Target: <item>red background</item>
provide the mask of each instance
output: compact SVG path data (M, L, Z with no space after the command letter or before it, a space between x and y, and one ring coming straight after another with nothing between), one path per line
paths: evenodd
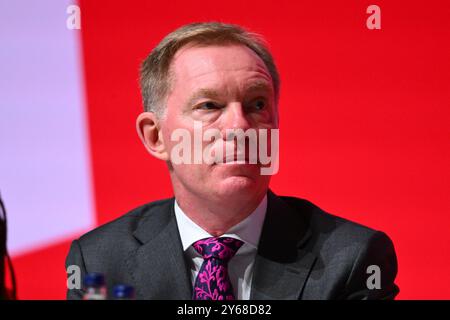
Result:
M81 0L81 8L83 53L94 192L98 224L103 224L137 206L172 194L166 167L146 153L135 132L135 119L141 110L138 76L139 63L166 34L183 24L196 21L220 21L240 24L265 36L276 59L282 77L280 143L281 147L280 170L270 186L276 193L307 198L327 211L384 231L393 239L398 254L399 268L397 282L401 290L399 299L450 299L450 173L449 169L450 157L450 5L448 1L260 1L134 1L124 2ZM58 244L14 258L18 281L19 299L63 299L65 295L65 279L64 260L74 235ZM366 26L366 7L376 3L381 9L381 30L368 30Z

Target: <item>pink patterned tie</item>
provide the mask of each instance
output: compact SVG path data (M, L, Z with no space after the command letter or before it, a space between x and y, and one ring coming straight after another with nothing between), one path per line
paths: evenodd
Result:
M204 261L195 280L193 295L193 300L235 300L233 290L228 273L228 262L236 253L243 244L243 242L234 238L226 237L219 238L215 237L211 237L197 241L193 245L196 251L203 257Z

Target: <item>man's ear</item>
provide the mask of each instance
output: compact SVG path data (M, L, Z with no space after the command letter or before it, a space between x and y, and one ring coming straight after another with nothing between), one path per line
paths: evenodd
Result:
M159 121L156 116L153 112L143 112L137 117L136 124L137 131L140 138L146 148L148 152L158 159L165 161L169 161L168 153L165 145L163 139Z

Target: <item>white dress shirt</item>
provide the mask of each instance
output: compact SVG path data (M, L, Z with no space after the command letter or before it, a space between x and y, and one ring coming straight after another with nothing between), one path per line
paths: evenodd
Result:
M260 236L267 208L267 194L256 209L245 219L231 228L224 234L220 237L231 237L245 242L233 258L229 261L228 268L231 283L233 287L236 299L243 300L249 300L250 298L254 262L256 255ZM191 280L193 285L204 259L192 246L196 241L213 236L192 221L182 210L175 199L175 211L176 219L184 251L191 273Z

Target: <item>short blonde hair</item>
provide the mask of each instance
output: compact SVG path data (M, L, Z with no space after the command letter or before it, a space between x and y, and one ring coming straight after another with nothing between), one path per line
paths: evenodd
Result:
M164 113L165 107L165 101L170 90L171 79L170 68L171 61L178 50L187 44L199 45L201 46L238 44L245 45L256 53L264 62L271 76L274 87L275 97L275 101L278 102L280 83L279 75L273 58L261 36L250 32L237 25L214 22L205 22L203 23L194 23L182 26L169 34L155 47L141 65L140 72L140 80L141 92L145 111L153 112L160 116Z

